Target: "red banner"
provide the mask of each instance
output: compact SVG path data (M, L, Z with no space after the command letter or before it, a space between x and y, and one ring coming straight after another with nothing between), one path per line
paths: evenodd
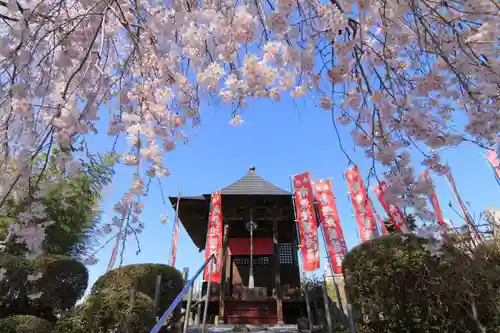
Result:
M330 260L330 264L335 274L342 274L342 262L347 252L347 248L343 234L336 205L335 198L333 194L332 184L330 180L321 180L314 183L315 197L318 207L324 235L325 235L327 248Z
M205 260L207 260L212 254L215 255L215 260L212 260L206 267L204 273L204 279L208 281L210 266L212 270L211 282L221 283L222 239L222 213L221 196L220 191L216 191L211 197L211 208L209 218L207 237L205 249Z
M428 198L432 205L437 218L438 223L442 226L447 227L447 225L444 219L440 206L436 193L433 188L432 193L428 195ZM421 174L420 178L426 180L430 183L432 184L432 180L431 178L428 170L427 170Z
M181 192L179 192L176 204L175 218L174 225L174 230L172 236L172 241L170 253L169 264L171 267L175 267L176 257L178 239L179 221L179 212L180 204Z
M487 159L495 173L496 176L499 181L500 179L500 164L498 160L497 155L494 150L489 150L486 156Z
M410 231L408 227L405 222L404 215L397 205L386 203L388 202L384 199L386 191L387 185L385 181L381 181L374 189L377 196L382 206L386 212L395 228L398 232L403 233L407 233Z
M171 267L175 267L176 257L176 253L178 240L179 226L179 220L177 216L176 219L174 227L174 231L173 235L171 252L170 257L169 264Z
M295 204L296 214L298 222L299 232L301 244L302 262L304 272L305 271L314 271L320 268L320 257L317 230L317 220L314 208L314 203L312 187L309 173L307 172L293 177L293 189Z
M378 236L378 230L370 201L365 187L357 166L355 166L345 172L345 175L347 182L351 200L353 205L355 216L360 234L360 238L361 242L364 242Z

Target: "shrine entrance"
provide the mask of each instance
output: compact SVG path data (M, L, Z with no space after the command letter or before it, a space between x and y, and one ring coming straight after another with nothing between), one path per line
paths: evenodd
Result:
M249 288L250 266L250 256L231 256L231 268L229 281L231 281L231 298L237 300L261 300L272 299L273 295L273 287L272 289L274 278L273 273L274 269L271 265L272 260L271 256L265 255L253 256L253 272L254 284L253 288Z

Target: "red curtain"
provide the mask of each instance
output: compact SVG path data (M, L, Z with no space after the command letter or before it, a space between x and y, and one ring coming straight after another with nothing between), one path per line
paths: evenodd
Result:
M250 255L250 238L229 238L229 250L231 255ZM253 238L253 255L274 255L273 242L272 238Z

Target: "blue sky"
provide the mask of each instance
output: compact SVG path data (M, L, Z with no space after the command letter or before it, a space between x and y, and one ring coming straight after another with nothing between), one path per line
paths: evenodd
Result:
M180 189L184 195L195 195L212 192L228 185L243 177L251 166L255 166L257 175L284 189L290 189L289 176L309 170L313 179L332 178L342 226L349 249L359 243L352 207L347 196L347 187L342 175L348 166L348 161L340 150L331 119L331 113L315 107L313 101L308 97L294 105L288 97L281 102L259 101L250 102L243 115L244 123L238 127L229 126L231 115L229 107L205 104L202 108L202 126L196 130L187 130L191 132L189 144L179 144L177 149L165 155L166 164L172 175L162 180L164 196L176 196ZM463 200L472 204L471 212L477 214L486 209L500 206L500 189L483 157L484 152L472 145L463 145L443 152L444 160L449 162ZM168 202L163 204L159 187L155 183L145 201L145 209L142 218L146 228L140 237L141 253L136 255L136 245L132 239L128 241L123 264L144 263L167 263L171 241L174 213ZM118 166L114 186L106 190L103 205L105 212L103 222L110 221L112 217L111 207L129 187L132 171L130 167ZM185 231L181 226L176 268L189 267L191 274L202 264L204 255L198 251ZM444 216L461 225L460 219L448 206L449 200L458 209L451 192L444 178L433 175ZM344 146L365 177L371 164L360 149L355 149L347 128L339 126L340 134ZM90 286L105 272L112 249L113 241L98 254L100 262L90 268ZM92 140L92 144L98 144L100 149L110 148L113 142L99 134L99 141ZM168 213L170 222L166 226L160 223L161 213ZM384 216L380 205L376 203L377 211ZM422 171L423 167L416 165L416 171ZM375 196L370 192L375 203Z

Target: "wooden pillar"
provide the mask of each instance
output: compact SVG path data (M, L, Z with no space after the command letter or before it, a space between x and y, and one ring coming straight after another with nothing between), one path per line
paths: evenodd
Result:
M223 233L222 255L221 276L220 290L219 305L219 313L218 324L224 324L225 310L225 303L224 303L226 284L227 257L228 253L227 249L228 249L229 229L229 225L227 222L224 224Z
M274 275L275 279L276 299L277 307L278 325L284 325L283 315L283 311L282 292L280 274L279 248L278 243L278 222L275 218L273 221L273 240L274 252L275 273Z

